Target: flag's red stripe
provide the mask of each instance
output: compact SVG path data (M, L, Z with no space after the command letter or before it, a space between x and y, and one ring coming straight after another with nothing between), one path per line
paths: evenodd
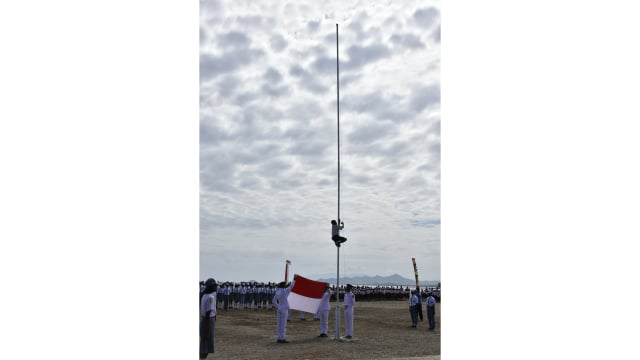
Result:
M305 278L299 275L298 275L295 282L292 292L301 295L312 298L321 299L325 289L326 283L320 282Z

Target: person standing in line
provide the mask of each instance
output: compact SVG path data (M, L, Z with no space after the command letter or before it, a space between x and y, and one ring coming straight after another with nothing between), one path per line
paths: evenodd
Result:
M346 284L346 291L344 295L344 302L345 326L346 338L351 339L353 335L353 322L354 312L353 308L355 304L355 296L352 292L353 286L350 284Z
M200 337L200 359L206 359L209 353L214 354L214 346L216 311L216 304L217 284L212 277L205 282L205 287L204 294L201 300L200 309L201 320L200 321L200 329L199 333Z
M223 288L221 287L217 287L216 294L216 300L217 298L216 305L216 309L220 309L221 307L223 296Z
M330 310L330 298L332 294L329 284L327 283L325 288L325 292L323 294L317 313L320 320L320 333L319 337L327 337L328 323L329 314Z
M245 302L246 290L244 283L241 283L238 292L239 296L238 294L239 299L238 304L239 302L239 308L241 311L243 310L245 306Z
M229 302L230 298L231 290L228 283L224 283L223 296L224 301L223 305L223 309L224 311L228 311L229 306Z
M417 326L418 316L417 314L418 298L415 290L412 290L410 295L409 304L409 309L411 317L412 324L412 328L416 328Z
M204 296L204 291L206 287L204 281L200 281L199 299L199 305L202 299L203 294Z
M339 230L342 230L344 227L344 222L340 221L340 218L337 223L336 220L331 220L332 228L332 239L337 247L340 247L340 243L341 244L347 241L347 238L343 237L339 235ZM340 225L338 225L338 222L340 222Z
M236 283L233 288L232 291L232 300L233 304L232 308L237 309L239 309L239 301L240 297L239 293L240 285Z
M265 302L266 288L264 284L262 282L260 286L258 289L259 296L258 309L262 309L265 308Z
M432 294L430 292L429 294L426 301L426 304L427 314L429 325L429 330L434 330L435 328L435 309L436 301Z
M272 298L275 293L274 286L270 284L268 288L268 290L267 294L269 298ZM267 310L270 311L272 310L273 305L271 301L267 301Z
M260 305L260 296L261 294L260 287L256 285L255 284L252 288L253 295L253 307L254 311L257 311L259 309Z
M294 285L297 274L296 274L293 280L288 287L284 281L278 284L278 288L272 300L273 304L277 305L277 343L289 343L286 339L286 326L288 318L289 313L289 309L288 296L291 290Z
M418 300L417 313L419 320L419 321L423 321L422 301L422 292L419 287L416 287L416 293Z

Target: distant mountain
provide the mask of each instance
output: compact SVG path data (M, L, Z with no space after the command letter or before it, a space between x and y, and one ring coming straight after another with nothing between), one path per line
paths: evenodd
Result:
M359 275L340 277L340 284L343 285L349 283L355 285L371 285L394 286L415 286L415 280L405 278L397 274L386 276L378 276L380 275L373 276ZM316 279L317 281L326 282L333 284L337 283L335 276L324 278ZM439 281L421 281L420 286L436 286Z

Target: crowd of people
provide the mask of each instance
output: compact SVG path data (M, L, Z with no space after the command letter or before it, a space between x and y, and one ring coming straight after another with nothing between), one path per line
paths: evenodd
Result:
M278 343L287 343L286 336L286 323L291 316L287 299L289 293L295 282L295 276L293 282L289 283L282 282L278 283L272 282L265 283L252 281L242 282L223 282L219 284L213 278L200 282L200 313L201 317L200 334L200 358L205 359L209 353L214 353L215 318L218 310L226 311L233 310L244 311L275 310L277 314L276 330ZM359 301L394 301L409 300L409 309L413 329L417 327L418 319L423 320L422 303L426 303L427 316L430 330L435 329L435 304L440 302L440 288L431 287L411 289L405 286L355 286L348 284L340 286L339 290L345 313L345 320L346 338L351 339L353 332L353 311L356 297ZM320 306L314 316L314 320L320 320L320 337L327 337L329 303L335 301L336 286L327 284ZM304 320L304 313L300 311L300 318Z
M274 307L271 301L277 290L278 284L274 282L262 283L264 282L223 282L218 286L217 293L217 307L225 312L230 309L243 310L272 310ZM411 289L409 287L397 286L371 286L363 285L353 287L353 294L358 297L358 301L372 301L405 300L409 298ZM420 299L424 302L429 294L433 295L437 302L440 302L440 292L439 288L425 288L420 291ZM333 302L336 298L335 291L335 286L331 286L332 294L329 300ZM340 285L340 296L343 300L346 286ZM204 289L204 280L200 283L201 291Z

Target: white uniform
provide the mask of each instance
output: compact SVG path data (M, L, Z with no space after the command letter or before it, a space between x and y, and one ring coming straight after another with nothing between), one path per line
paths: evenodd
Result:
M349 337L353 336L353 317L354 315L353 308L355 304L355 296L350 290L345 293L344 303L345 315L345 324L346 336Z
M332 293L330 289L327 289L322 296L320 304L318 310L320 321L320 333L326 335L328 330L328 320L330 309L330 298Z
M286 334L286 324L288 317L289 309L288 296L295 282L295 280L286 288L278 288L272 300L272 301L277 307L277 340L285 340Z
M203 317L206 315L207 311L211 311L210 316L211 317L215 317L217 312L216 311L216 300L217 294L218 293L214 292L209 294L204 294L201 300L200 313Z

